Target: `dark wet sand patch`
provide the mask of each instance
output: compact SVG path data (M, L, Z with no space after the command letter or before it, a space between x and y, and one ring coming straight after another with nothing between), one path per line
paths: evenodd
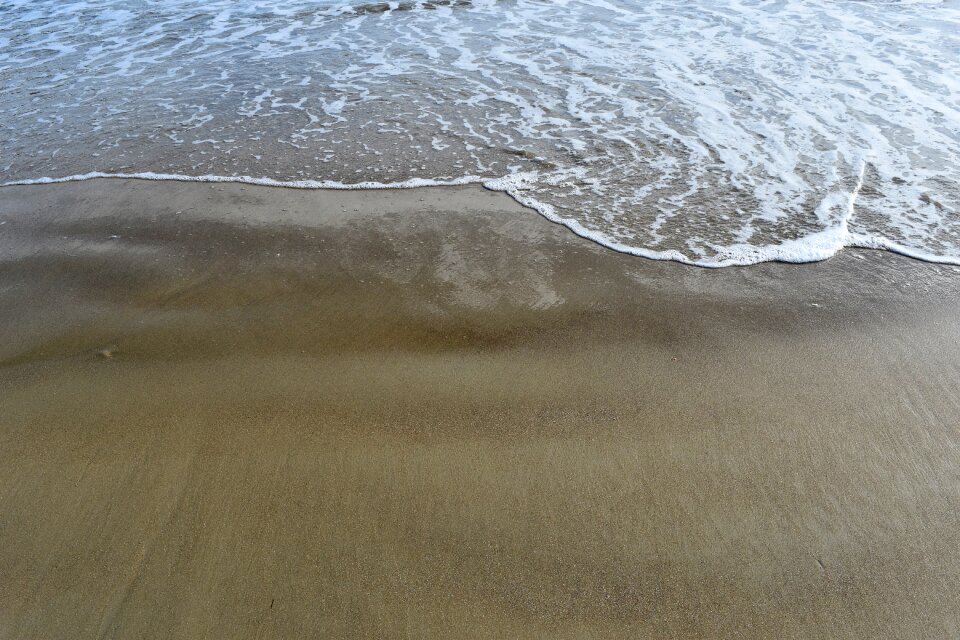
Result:
M82 183L0 189L0 565L0 635L13 638L140 637L397 637L852 638L954 637L960 625L960 272L879 252L848 251L823 264L773 265L711 271L617 255L573 236L499 195L475 187L384 192L308 192L245 186L100 180Z

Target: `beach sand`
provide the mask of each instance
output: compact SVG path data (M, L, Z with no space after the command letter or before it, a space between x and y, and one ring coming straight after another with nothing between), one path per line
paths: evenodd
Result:
M960 271L883 252L849 250L824 263L707 270L619 255L573 235L503 196L474 186L393 191L309 191L226 184L93 180L87 182L0 188L0 638L950 638L960 634Z

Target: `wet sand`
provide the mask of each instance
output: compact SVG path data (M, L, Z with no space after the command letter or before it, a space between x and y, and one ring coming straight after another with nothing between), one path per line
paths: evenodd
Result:
M960 634L960 271L880 252L847 251L824 263L706 270L618 255L574 236L502 196L476 187L364 192L311 192L236 185L97 180L78 183L0 189L0 638L396 637L477 638L946 638Z

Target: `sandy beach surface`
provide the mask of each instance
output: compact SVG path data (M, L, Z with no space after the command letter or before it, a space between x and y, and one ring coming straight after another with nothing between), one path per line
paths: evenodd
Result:
M581 239L499 194L472 187L340 192L128 180L0 188L0 638L957 638L960 632L960 270L873 251L846 251L824 263L707 270L619 255Z

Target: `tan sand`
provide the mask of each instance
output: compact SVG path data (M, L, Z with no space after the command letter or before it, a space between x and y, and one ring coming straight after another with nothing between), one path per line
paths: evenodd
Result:
M547 222L503 196L474 187L374 192L309 192L245 186L103 180L0 191L0 638L955 638L960 630L960 271L883 253L850 251L816 265L772 265L712 271L616 255Z

